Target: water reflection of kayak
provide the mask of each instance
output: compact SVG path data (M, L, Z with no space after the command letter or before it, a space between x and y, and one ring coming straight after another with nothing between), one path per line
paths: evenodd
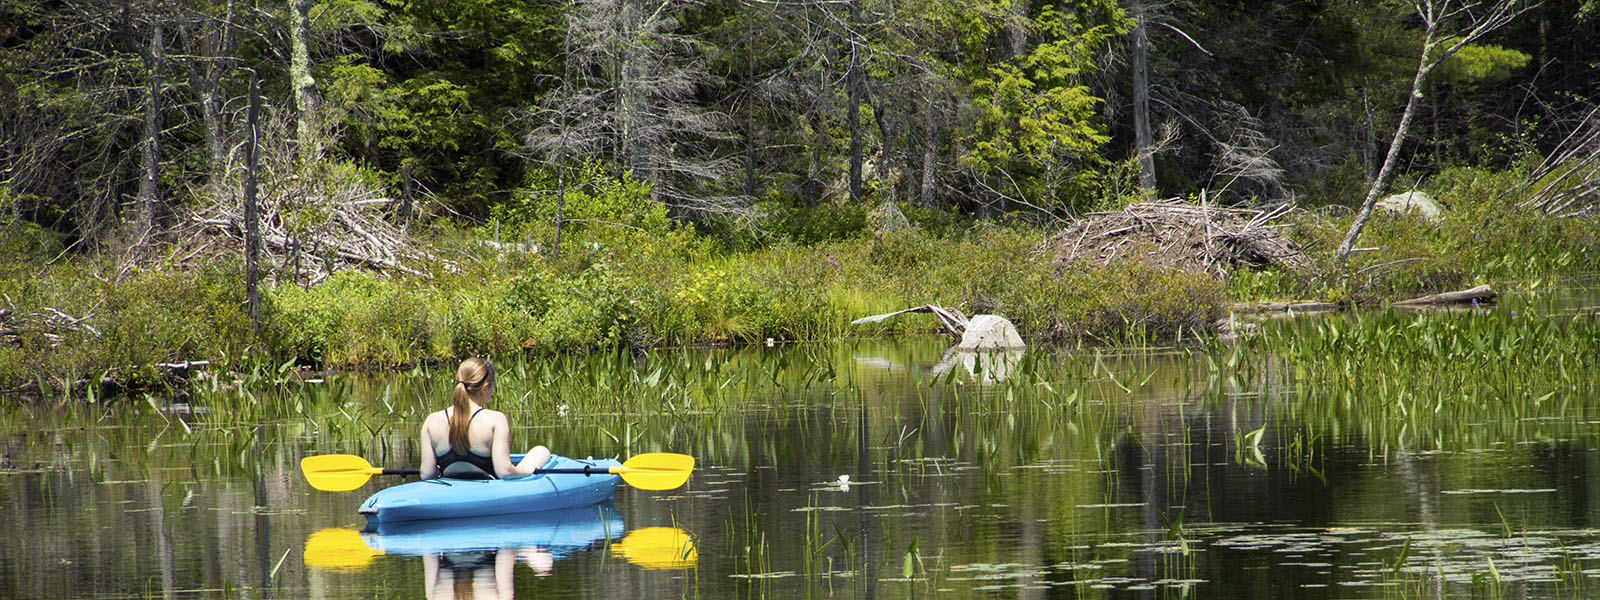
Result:
M485 559L506 550L518 555L534 549L550 560L608 545L610 554L647 569L675 569L694 568L698 555L691 536L680 528L656 526L629 531L611 501L595 505L543 512L389 523L366 533L344 528L327 528L309 535L303 552L308 565L337 572L362 572L377 556L388 554L428 557L450 555L452 563L469 562L479 554Z
M511 548L538 547L558 557L592 547L599 543L622 536L626 526L613 504L608 503L541 512L420 521L405 521L381 524L375 532L362 533L362 538L371 550L388 554L421 555L438 553Z
M606 471L621 465L611 459L576 460L553 455L545 468L571 469L594 468L594 474L550 473L517 479L485 480L438 479L412 482L390 487L375 493L362 503L359 512L367 518L367 530L374 531L398 522L548 511L593 505L611 498L621 478Z

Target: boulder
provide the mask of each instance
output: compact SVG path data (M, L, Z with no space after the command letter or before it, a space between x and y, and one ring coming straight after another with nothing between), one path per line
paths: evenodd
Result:
M1376 208L1389 212L1399 214L1413 213L1429 221L1437 221L1442 218L1443 210L1440 205L1427 194L1422 192L1410 192L1388 196L1376 203Z
M973 316L967 323L957 348L963 350L1016 349L1024 348L1025 344L1012 323L1007 319L998 315L983 314Z

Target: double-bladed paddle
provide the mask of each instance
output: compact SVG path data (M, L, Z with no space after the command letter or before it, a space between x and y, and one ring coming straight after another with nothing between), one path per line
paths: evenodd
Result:
M620 466L607 468L597 467L540 469L534 475L557 473L590 475L617 474L629 485L644 490L668 490L684 485L696 462L692 456L670 453L647 453L632 457ZM327 491L349 491L362 487L373 475L418 475L419 469L374 467L360 456L338 454L305 457L301 462L302 473L315 489Z

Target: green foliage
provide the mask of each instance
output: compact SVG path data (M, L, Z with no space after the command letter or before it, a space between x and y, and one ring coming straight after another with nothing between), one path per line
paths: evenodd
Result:
M346 330L346 319L352 309L367 305L376 297L385 295L384 283L368 275L355 271L348 270L335 273L319 285L306 289L293 285L280 285L270 289L269 294L273 305L283 317L284 328L279 334L278 345L283 348L299 363L311 365L321 365L329 361L331 345L335 344L336 337ZM365 336L373 332L359 332Z
M557 174L548 169L531 169L525 174L524 189L506 201L492 205L490 215L513 229L532 223L554 223L557 199L561 198L563 219L570 220L569 233L588 227L625 226L656 234L666 233L670 228L670 220L665 206L651 200L649 183L635 180L627 174L614 178L607 175L602 165L596 161L588 161L566 174L564 196Z
M1108 28L1098 27L1080 32L1062 31L1057 14L1048 10L1038 18L1046 31L1061 37L1035 46L1013 63L1004 63L990 67L986 75L972 81L969 92L977 115L975 127L964 143L972 149L961 160L965 166L981 173L1005 172L1027 197L1059 198L1058 188L1071 192L1068 197L1088 195L1095 176L1088 166L1098 164L1098 156L1093 152L1110 139L1098 122L1097 108L1103 101L1080 82L1080 74L1093 68L1094 52L1111 34ZM1065 173L1050 173L1060 162L1068 166Z
M129 386L148 386L160 382L153 364L206 358L224 367L264 350L246 313L242 278L236 262L228 261L193 272L160 270L132 273L120 281L104 279L97 267L69 261L48 269L13 261L0 270L0 308L14 311L4 327L15 331L17 346L0 354L0 389L39 378L56 385L109 375Z
M1531 60L1531 56L1523 52L1490 44L1467 44L1435 69L1434 74L1439 80L1464 83L1494 83L1508 78L1513 70L1522 68Z
M568 350L585 350L605 346L626 345L638 324L637 311L640 281L630 281L614 273L602 263L597 263L573 277L550 276L537 272L516 277L512 282L506 296L506 304L534 321L533 336L523 343L525 347L543 351Z

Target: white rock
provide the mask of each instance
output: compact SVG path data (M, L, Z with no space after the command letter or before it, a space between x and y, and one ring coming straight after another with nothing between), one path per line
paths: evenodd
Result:
M1398 214L1414 213L1429 221L1437 221L1442 217L1443 211L1440 205L1427 194L1423 192L1409 192L1390 196L1381 200L1376 204L1376 208Z
M1025 344L1012 323L1006 318L996 315L983 314L972 317L967 324L961 340L957 347L963 350L979 350L1024 348Z

